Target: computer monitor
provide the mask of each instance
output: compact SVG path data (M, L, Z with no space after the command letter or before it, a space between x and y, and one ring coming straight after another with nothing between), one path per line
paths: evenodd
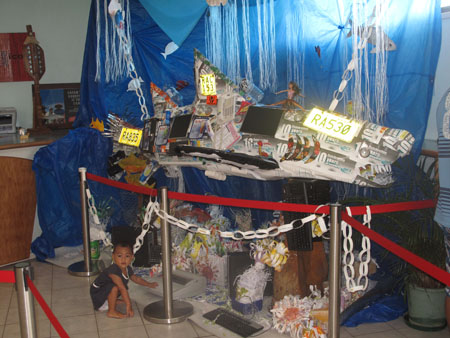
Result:
M169 135L169 139L184 138L186 138L190 123L191 122L192 114L188 114L186 115L181 115L174 117L171 125Z
M278 128L278 126L284 112L284 109L270 108L266 106L250 106L240 129L240 132L244 133L253 134L263 135L265 136L274 137Z

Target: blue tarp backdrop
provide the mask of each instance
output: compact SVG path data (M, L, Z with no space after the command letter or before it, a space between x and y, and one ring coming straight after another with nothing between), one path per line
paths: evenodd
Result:
M432 95L434 77L440 49L441 35L441 18L439 1L427 1L417 0L407 1L395 0L390 2L387 15L389 27L385 27L390 39L396 43L397 49L388 53L387 76L388 80L389 102L385 125L410 131L416 139L413 152L416 157L420 151L427 124ZM349 23L352 17L352 0L337 1L333 0L324 1L304 0L300 8L302 22L298 22L298 29L302 31L302 41L298 42L304 59L304 86L302 90L306 97L305 101L306 109L315 106L329 107L333 93L339 86L342 75L351 57L351 38L347 37L351 27ZM158 10L149 14L145 8L150 8L155 1L143 0L144 6L137 0L130 0L131 19L132 53L137 72L143 81L142 86L147 105L151 111L150 81L161 87L174 86L178 80L188 81L189 85L181 91L184 105L192 103L195 96L193 66L193 47L205 54L205 17L210 13L207 8L180 47L165 59L162 54L172 40L154 21L168 20L157 15L166 16L175 1L169 1L165 13L162 5L158 5ZM89 20L81 83L82 89L80 110L75 123L76 126L87 126L93 117L104 120L109 112L126 117L140 127L141 112L135 92L127 90L130 79L125 76L119 81L106 83L103 71L100 82L95 82L97 41L96 30L96 6L93 0ZM293 9L294 4L290 1L275 1L275 8L278 90L287 89L288 78L286 46L290 38L286 32L286 17ZM254 81L258 87L258 40L255 36L256 26L251 33L252 67ZM279 101L275 94L267 90L263 102L267 104ZM250 1L250 17L256 15L255 1ZM104 36L100 40L102 65L104 60ZM176 27L175 23L167 33L175 37L173 31ZM185 20L192 20L192 12L187 12ZM374 60L376 54L370 54L369 63ZM102 1L99 15L103 18ZM245 77L245 70L241 67L242 77ZM336 110L343 111L343 103ZM241 65L245 63L241 55ZM105 23L100 19L103 28Z
M436 66L440 48L441 34L440 1L413 0L409 1L394 0L389 3L389 36L397 46L396 50L388 53L388 66L389 106L385 125L410 131L417 138L413 152L416 157L420 150L427 123ZM78 167L86 164L89 172L106 176L105 168L112 146L96 132L78 128L67 137L39 151L33 164L37 179L39 216L43 234L33 245L33 250L39 257L52 256L54 247L81 244L78 177ZM158 9L149 14L146 9L153 8L155 1L146 0L143 6L139 0L129 0L131 22L132 54L138 75L142 78L143 93L150 111L151 107L150 81L161 87L174 86L180 79L190 84L180 91L185 105L193 102L195 95L193 63L193 49L197 48L205 55L205 22L210 10L198 9L200 16L186 10L186 18L182 17L183 13L168 13L178 17L177 23L190 20L192 31L173 36L176 24L166 33L155 22L167 22L167 18L158 18L158 13L165 17L171 8L164 9L160 2ZM333 91L339 87L342 75L351 57L351 39L347 37L350 30L349 20L352 13L350 0L328 1L305 0L301 2L301 18L298 29L302 30L300 47L304 62L303 87L306 109L318 105L326 108L331 103ZM135 91L127 91L130 79L125 74L120 80L106 82L104 69L99 81L95 81L97 49L100 53L100 65L105 63L105 36L100 37L99 50L97 48L96 1L92 1L87 33L81 83L81 106L75 122L75 127L87 127L95 117L105 121L109 111L138 126L142 126L140 107ZM285 19L293 9L293 1L275 1L275 10L278 90L287 89L288 77L286 45L291 37L286 33ZM186 184L186 192L219 194L219 190L226 196L256 199L245 194L237 187L245 185L240 178L226 181L224 190L218 189L219 182L207 180L194 169L185 169L184 174L190 177ZM255 182L254 188L266 193L257 195L261 199L276 201L281 200L281 182ZM251 41L253 78L257 86L259 78L256 27L251 33ZM162 54L173 38L180 44L179 48L165 58ZM263 103L269 104L280 100L272 91L266 90ZM103 2L99 1L100 28L104 31L105 26ZM45 214L43 209L49 205L61 205L62 211L55 207L50 209L54 213ZM252 0L249 16L256 15L255 1ZM166 3L172 6L177 2L173 0ZM242 77L246 73L241 66ZM238 11L238 21L242 17Z

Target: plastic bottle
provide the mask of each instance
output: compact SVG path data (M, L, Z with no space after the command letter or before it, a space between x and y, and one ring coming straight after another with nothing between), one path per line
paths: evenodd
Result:
M263 91L257 87L256 86L255 84L245 78L243 79L242 79L239 85L240 90L244 92L246 95L246 100L254 103L258 103L263 99L264 95Z

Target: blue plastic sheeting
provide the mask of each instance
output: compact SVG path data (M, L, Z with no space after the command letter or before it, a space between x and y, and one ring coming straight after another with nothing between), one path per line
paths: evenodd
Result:
M427 125L429 111L431 103L435 72L439 54L441 41L441 16L439 2L417 0L407 1L396 0L389 2L388 17L389 26L386 30L390 38L397 46L397 50L388 52L388 61L387 70L389 97L389 108L384 126L409 130L417 140L412 151L415 156L420 152ZM315 1L304 1L306 21L303 26L305 30L306 47L305 70L305 87L304 91L310 101L326 107L331 103L333 91L339 86L343 72L351 56L351 38L346 38L351 28L347 22L351 17L351 1L344 1L344 13L339 12L338 1L319 2ZM321 56L310 57L315 51L315 46L320 46ZM369 61L373 66L375 59L375 53L369 55ZM368 1L374 5L375 1ZM375 97L372 91L371 98Z
M94 129L84 128L69 131L68 135L49 145L40 149L35 155L32 167L36 176L37 204L38 214L42 235L32 242L31 250L39 260L55 257L54 248L62 246L76 246L82 243L80 196L80 185L78 167L86 167L89 172L97 175L106 176L107 159L112 149L111 142ZM97 195L103 191L108 194L107 187L93 182L89 186L96 191Z
M395 294L393 295L387 295L377 302L373 304L368 306L360 311L356 313L346 321L343 325L349 327L354 327L360 324L364 323L368 323L385 322L390 321L396 319L406 313L407 309L407 306L404 299L404 296L400 294Z
M204 45L204 21L203 16L194 28L195 34L190 34L180 47L165 59L161 53L165 53L165 47L172 41L158 26L147 13L138 0L130 0L132 37L132 53L137 73L144 81L141 85L148 109L153 112L151 100L150 83L153 82L162 89L166 85L176 86L176 81L183 80L190 84L179 92L184 98L184 104L192 103L195 93L193 68L194 64L193 48ZM141 115L141 110L135 91L127 91L130 78L125 77L120 81L106 83L104 70L101 74L101 82L95 82L96 68L96 1L92 1L87 33L81 81L81 105L74 126L86 126L90 124L92 118L106 119L109 112L125 118L129 122L138 126L142 126ZM103 47L100 51L102 63L105 57L105 51ZM102 30L104 30L103 14L101 16ZM102 36L100 44L104 47L104 36ZM101 13L103 13L103 3L100 0Z
M204 13L208 6L206 0L191 0L187 1L171 0L166 0L162 2L151 0L139 0L143 6L162 30L180 47Z
M384 126L409 130L417 138L412 153L417 156L420 151L427 124L436 67L440 49L441 35L441 16L439 2L418 0L405 1L396 0L389 2L387 33L398 49L388 53L388 69L389 107ZM300 9L302 19L297 29L303 30L303 40L297 44L305 50L299 50L304 56L304 85L303 92L306 96L305 103L306 109L314 106L329 107L333 93L339 86L342 75L351 57L351 39L346 36L350 32L351 0L327 1L303 0ZM201 18L180 48L165 59L161 54L171 40L152 19L138 0L130 0L132 39L132 52L137 72L144 81L142 85L148 108L152 111L149 85L151 81L160 87L175 86L178 80L188 81L190 85L180 92L184 99L183 104L191 104L195 96L193 68L193 47L205 54L205 18ZM141 127L141 111L134 91L127 91L129 77L114 83L105 83L103 76L100 82L95 82L96 66L96 8L93 0L89 20L81 83L81 107L75 123L76 127L88 125L93 117L104 120L108 112L112 112ZM292 1L275 1L275 7L278 89L287 89L287 62L286 47L289 37L286 33L286 16L294 10ZM253 28L251 38L253 79L258 87L258 41ZM272 103L280 100L280 97L266 90L263 103ZM250 17L256 17L256 4L251 0ZM100 3L101 19L103 25L103 2ZM374 53L368 57L373 66ZM343 111L342 103L336 111ZM320 47L320 56L316 51L316 47ZM104 51L102 46L101 54L104 61ZM369 1L370 8L376 1ZM238 20L242 16L239 7ZM241 66L245 57L242 52ZM244 78L244 67L240 67ZM354 84L350 81L348 89Z

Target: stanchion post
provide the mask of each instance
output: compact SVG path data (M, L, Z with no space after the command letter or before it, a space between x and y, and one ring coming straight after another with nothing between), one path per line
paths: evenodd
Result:
M86 168L82 167L83 168L79 168L80 184L80 193L81 207L82 227L83 245L84 261L85 271L91 271L91 269L90 240L89 217L87 205L86 190Z
M36 320L34 308L34 301L33 296L26 280L27 274L31 278L31 266L29 262L23 262L15 265L14 268L16 284L15 283L16 288L18 303L19 317L20 329L22 338L37 338L36 324Z
M171 243L171 236L170 227L168 222L166 218L161 219L161 240L163 280L164 309L165 315L168 319L172 318L173 312L172 284ZM167 187L162 187L160 190L160 202L161 208L164 212L168 215L169 209L167 193Z
M161 239L163 282L163 300L152 303L148 305L144 308L144 318L149 321L160 324L171 324L183 321L191 315L193 314L193 307L190 303L182 301L173 301L172 288L172 274L171 251L171 244L170 225L166 217L161 217ZM159 191L161 209L165 215L169 215L169 210L168 191L167 187L161 187Z
M89 212L86 195L86 168L80 166L79 170L80 182L80 190L81 212L82 229L83 243L83 251L84 261L74 263L68 267L68 271L71 275L85 277L92 276L99 273L98 261L96 264L92 264L91 258L90 247L90 237L89 216Z
M340 291L341 251L341 228L340 224L341 220L341 204L335 203L330 205L330 248L329 259L330 263L329 270L329 307L328 330L328 338L339 338L340 334Z

